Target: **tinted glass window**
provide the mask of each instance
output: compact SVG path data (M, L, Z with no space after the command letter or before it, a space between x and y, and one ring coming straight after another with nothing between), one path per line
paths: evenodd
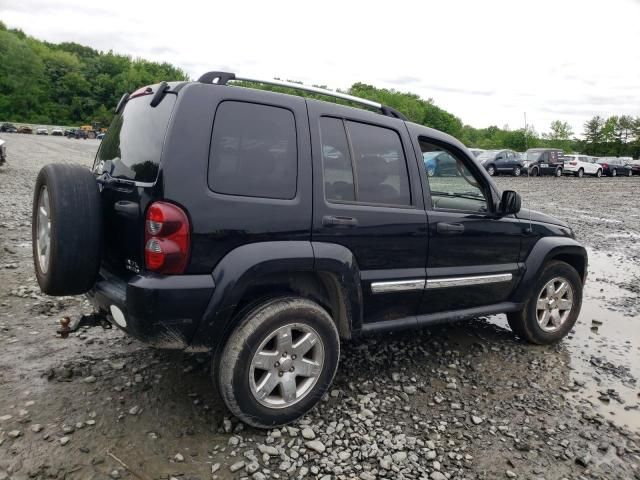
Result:
M480 176L467 168L466 160L438 145L432 144L420 138L420 142L433 208L435 209L458 210L474 212L487 212L487 202L482 185Z
M269 198L286 199L294 198L296 193L297 165L297 154L295 122L293 113L287 109L243 102L226 101L220 104L216 113L211 145L208 181L210 188L217 193Z
M108 172L115 177L145 182L154 182L157 176L164 139L170 117L177 97L169 93L158 106L153 109L149 104L151 96L144 96L131 99L120 113L115 115L107 133L101 143L96 158L94 169L103 172Z
M406 161L400 137L394 130L362 123L347 121L345 123L350 137L353 151L353 163L356 174L356 198L357 202L393 205L411 205L411 200Z
M325 198L329 200L346 201L355 201L355 193L352 166L347 139L342 120L323 116L320 120L321 141L322 145L324 178Z

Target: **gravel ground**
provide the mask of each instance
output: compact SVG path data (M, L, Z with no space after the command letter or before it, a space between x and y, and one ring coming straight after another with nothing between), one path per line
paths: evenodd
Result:
M639 179L497 178L500 187L517 189L531 207L567 219L590 250L589 280L579 324L565 341L552 347L534 347L521 343L507 330L504 315L459 324L404 333L373 336L344 344L339 371L330 394L310 414L293 426L268 432L250 429L230 417L210 384L210 360L206 355L154 350L113 329L83 328L65 341L54 336L60 317L92 311L81 297L50 298L41 295L34 278L30 249L30 214L32 190L37 172L44 163L65 161L91 164L98 141L6 134L9 162L0 172L0 479L52 478L56 479L129 478L152 479L272 478L289 479L384 478L394 479L593 478L639 478L640 390L635 380L640 376L639 287L640 234Z

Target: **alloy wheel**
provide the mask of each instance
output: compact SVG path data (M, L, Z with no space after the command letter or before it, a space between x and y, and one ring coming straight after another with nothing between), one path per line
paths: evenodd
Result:
M50 203L49 196L47 187L45 186L40 191L38 202L37 225L37 237L36 242L37 258L40 269L43 274L47 273L49 267L49 263L51 246L51 232Z
M313 328L304 324L295 323L280 327L267 336L254 354L249 371L249 379L251 392L258 403L270 408L286 408L298 402L308 394L317 382L323 370L325 356L323 343L320 336Z
M555 277L546 284L542 289L537 298L536 309L536 315L539 326L544 331L550 333L559 330L567 320L573 307L573 302L574 292L569 281L561 277Z

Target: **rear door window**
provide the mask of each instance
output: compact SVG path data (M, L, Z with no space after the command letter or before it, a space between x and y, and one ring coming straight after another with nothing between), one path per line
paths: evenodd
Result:
M209 187L215 192L224 194L279 199L292 199L296 196L297 161L296 129L294 115L289 109L253 103L233 101L225 101L220 104L216 112L210 150L208 180Z
M411 205L411 200L406 160L399 134L392 129L351 121L344 121L351 141L353 153L353 165L356 172L357 198L360 202L376 204L397 205Z
M405 206L411 205L411 199L406 159L400 138L397 132L388 128L330 117L322 117L320 121L325 195L326 200L337 202L353 202L376 205Z

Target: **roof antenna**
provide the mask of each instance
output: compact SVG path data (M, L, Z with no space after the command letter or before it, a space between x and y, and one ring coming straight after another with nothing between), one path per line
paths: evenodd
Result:
M524 129L525 145L525 161L529 161L526 157L526 152L528 149L527 133L528 129L526 110L524 113L524 121L525 125ZM527 233L531 234L533 233L532 224L532 209L528 207L529 213L529 227ZM531 171L529 164L527 164L527 169L528 183L530 183ZM531 207L531 205L528 206Z

